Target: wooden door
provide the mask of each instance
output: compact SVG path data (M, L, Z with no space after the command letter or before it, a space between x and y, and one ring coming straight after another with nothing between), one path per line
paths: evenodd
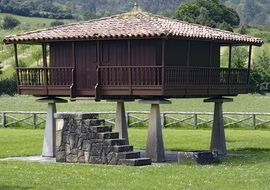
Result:
M94 95L95 88L97 81L97 73L96 75L97 63L98 59L97 58L97 42L93 41L90 41L86 42L78 42L75 44L76 60L76 88L80 95Z

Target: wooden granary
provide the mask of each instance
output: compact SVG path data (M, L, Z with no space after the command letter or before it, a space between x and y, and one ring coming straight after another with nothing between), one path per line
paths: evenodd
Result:
M259 46L263 43L261 39L220 30L163 17L139 11L135 11L114 16L29 32L14 36L9 36L4 39L5 44L15 44L15 54L18 44L41 44L43 48L43 67L37 68L22 68L16 55L18 87L19 94L39 96L63 96L75 99L81 97L94 97L98 100L103 99L118 99L162 98L204 97L221 96L234 96L248 92L250 61L246 69L240 68L232 68L230 59L227 68L220 68L220 47L229 46L231 55L231 47L241 45L250 47L250 56L252 45Z
M147 144L146 155L154 161L165 161L161 126L159 104L170 102L163 99L174 98L183 98L198 97L211 98L204 101L215 103L214 123L210 151L216 151L221 154L226 154L226 148L222 109L222 103L233 100L222 97L248 93L252 46L261 46L263 43L262 39L180 21L140 11L133 11L127 13L83 22L34 31L14 36L9 36L4 39L5 44L14 44L17 69L18 94L31 95L48 98L42 100L49 104L47 124L44 141L43 156L55 156L55 138L55 126L54 113L56 112L55 103L62 101L53 97L69 97L74 100L84 97L100 100L117 100L116 131L120 133L120 137L128 139L124 104L126 100L143 99L142 103L151 103L150 124ZM20 67L20 61L17 54L17 44L42 44L43 67ZM247 68L232 68L232 46L249 46L249 56ZM220 58L220 51L223 46L229 47L228 68L221 67Z

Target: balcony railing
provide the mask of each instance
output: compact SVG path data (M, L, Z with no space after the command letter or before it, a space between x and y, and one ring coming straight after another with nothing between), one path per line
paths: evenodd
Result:
M100 85L103 86L125 86L129 85L134 86L155 86L162 85L162 67L160 66L108 66L103 66L99 67Z
M179 87L191 85L192 86L204 86L208 85L212 86L231 85L248 85L248 69L239 69L217 68L190 67L177 67L169 66L165 67L159 66L103 66L98 68L99 76L99 85L104 86L123 86L127 85L136 86L160 86L164 84L167 87Z
M18 82L20 86L68 86L72 85L73 81L73 75L74 69L70 67L62 67L60 68L17 68L18 80Z

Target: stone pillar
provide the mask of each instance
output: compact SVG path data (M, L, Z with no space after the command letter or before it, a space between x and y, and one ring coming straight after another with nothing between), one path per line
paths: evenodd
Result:
M117 104L116 111L115 128L115 132L118 132L119 134L119 138L122 138L126 140L126 145L130 144L129 143L128 131L128 127L127 120L125 112L125 102L130 102L135 101L131 99L127 99L125 100L108 100L108 102L116 102Z
M163 140L162 129L160 111L160 104L170 104L171 102L167 100L140 100L139 103L147 104L151 104L151 108L149 121L149 125L147 141L146 150L146 157L150 158L155 162L164 162L165 160L165 154Z
M51 97L53 98L44 98L36 100L39 102L46 103L48 104L48 107L46 119L46 123L44 136L43 147L42 156L45 157L55 157L56 153L56 149L55 151L56 145L56 121L54 117L54 115L56 112L56 103L66 103L67 101L67 100Z
M225 133L224 124L223 114L222 105L225 102L231 102L234 100L230 98L216 97L218 98L212 98L204 100L204 102L214 102L214 115L212 132L210 149L211 151L216 152L220 155L225 155L227 154L226 143Z
M128 133L128 128L126 120L125 108L124 101L117 101L116 117L115 124L115 132L117 132L119 133L119 137L125 139L128 146L129 142Z

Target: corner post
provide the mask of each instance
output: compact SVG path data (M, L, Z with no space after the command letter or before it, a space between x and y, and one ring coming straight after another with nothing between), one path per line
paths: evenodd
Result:
M46 98L38 99L37 102L47 103L48 104L46 120L46 125L45 129L43 145L42 156L45 157L55 157L56 155L56 121L54 117L54 115L56 112L56 103L66 103L67 101L63 99L53 97L50 97Z
M165 76L166 78L165 73L166 69L165 68L165 63L166 65L165 61L166 63L165 56L165 51L166 39L162 39L162 55L161 53L162 57L162 93L164 96L165 90Z
M227 84L228 86L228 96L230 93L230 87L231 73L231 68L232 54L232 44L230 44L229 47L229 62L228 69L229 67L228 80Z
M139 103L147 104L151 104L151 109L149 119L149 125L147 141L146 150L146 156L152 159L152 161L157 162L164 162L165 160L165 154L163 141L162 128L161 121L160 108L160 104L169 104L172 102L162 99L164 100L140 100Z
M231 102L234 100L230 98L216 97L214 98L210 98L203 101L206 102L214 102L214 115L212 132L210 149L211 151L216 152L220 155L225 155L227 154L226 143L225 133L224 124L223 114L222 105L225 102Z
M247 85L249 85L250 79L251 64L252 50L252 45L250 45L249 47L249 51L248 66L248 72L247 81Z
M19 66L18 55L17 44L14 44L14 49L15 59L16 69L16 73L17 87L17 91L19 95L20 93L20 87L19 89L20 83L19 72L18 68Z
M97 79L96 83L97 81L95 88L95 99L96 101L100 101L101 97L100 96L100 82L101 84L100 77L100 68L101 64L100 61L101 63L100 58L100 41L97 41L97 62L96 77L96 81Z
M188 95L189 82L190 68L190 52L191 46L191 42L189 39L188 44L187 55L186 70L186 95Z
M46 43L42 43L42 54L43 60L44 76L44 84L46 89L46 93L48 96L48 82L49 84L48 79L48 71L47 56L47 52Z
M76 43L72 42L72 67L73 65L72 72L72 83L70 87L70 98L72 99L76 98L76 83L75 85L76 81L76 66L75 51L75 44Z

